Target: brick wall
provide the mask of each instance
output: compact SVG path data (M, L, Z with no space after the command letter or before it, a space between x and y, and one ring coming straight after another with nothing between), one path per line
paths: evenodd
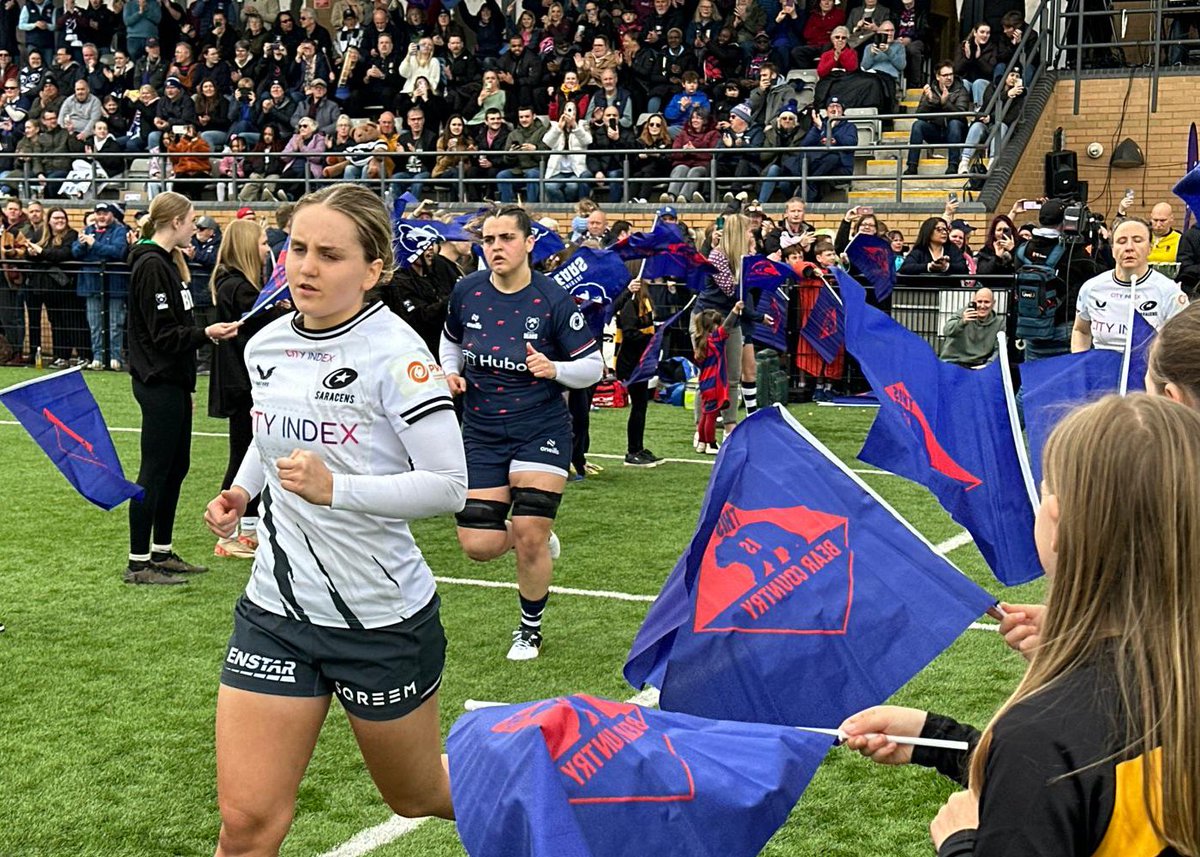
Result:
M1021 165L1003 196L1002 207L1005 211L1015 199L1037 197L1043 195L1043 154L1052 147L1054 128L1063 127L1068 148L1078 154L1080 179L1089 182L1090 207L1111 217L1126 189L1133 188L1138 199L1131 211L1145 217L1154 203L1166 200L1175 205L1177 224L1182 222L1182 203L1170 191L1186 170L1187 131L1196 116L1196 77L1172 76L1160 78L1158 111L1148 115L1150 78L1138 75L1130 84L1129 77L1081 80L1080 114L1073 114L1074 80L1061 80L1038 123ZM1116 134L1118 143L1128 136L1141 147L1147 165L1141 168L1112 170L1110 180L1108 166ZM1093 160L1086 155L1087 145L1093 141L1102 143L1105 151L1101 158ZM1121 119L1127 88L1130 92L1123 125Z

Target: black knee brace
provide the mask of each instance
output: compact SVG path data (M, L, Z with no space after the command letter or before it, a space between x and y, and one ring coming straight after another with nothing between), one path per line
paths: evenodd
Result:
M463 510L455 514L457 525L462 528L505 531L510 504L501 501L477 499L468 499Z
M514 516L533 516L547 518L553 520L556 516L562 497L561 493L532 488L513 488L511 492L513 500L512 512Z

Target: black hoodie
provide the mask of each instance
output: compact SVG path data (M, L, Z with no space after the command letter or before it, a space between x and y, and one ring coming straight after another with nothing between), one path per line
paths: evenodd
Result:
M192 309L193 303L188 284L183 281L169 253L162 247L150 241L140 241L131 248L128 257L132 270L129 299L128 328L129 369L133 377L144 384L172 384L194 393L196 377L196 349L206 341L204 331L194 325Z
M244 360L244 349L250 338L269 323L292 311L275 306L259 311L244 322L236 337L225 341L215 349L210 380L208 414L217 418L229 418L241 413L248 413L252 403L251 382ZM222 267L215 274L217 319L221 322L232 322L241 319L253 306L261 292L239 270Z

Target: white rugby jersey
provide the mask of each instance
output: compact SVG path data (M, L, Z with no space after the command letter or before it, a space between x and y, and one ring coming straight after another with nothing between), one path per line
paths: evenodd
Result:
M258 549L246 593L251 601L269 611L321 626L375 628L400 622L427 604L436 589L432 574L412 537L406 519L461 510L466 492L466 466L452 401L441 370L413 328L377 302L338 327L322 331L303 331L297 315L272 322L247 343L245 358L253 387L254 441L234 482L262 499ZM314 506L281 486L275 461L299 449L317 453L334 474L333 507Z
M1090 323L1093 347L1114 350L1123 350L1129 335L1130 308L1129 303L1132 290L1135 294L1135 304L1138 313L1157 331L1167 320L1187 306L1188 300L1179 285L1151 268L1135 285L1117 279L1115 270L1106 272L1090 279L1082 286L1077 298L1076 314Z

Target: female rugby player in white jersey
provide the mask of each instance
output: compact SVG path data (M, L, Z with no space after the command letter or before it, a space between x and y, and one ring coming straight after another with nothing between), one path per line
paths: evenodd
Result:
M368 294L394 271L390 221L379 199L363 187L341 184L307 195L296 204L286 268L296 315L272 322L247 344L245 356L254 387L254 441L232 485L209 504L205 521L218 536L232 533L251 496L261 495L260 541L249 585L238 603L218 696L216 730L218 796L222 823L217 855L276 854L289 828L299 784L334 695L345 710L375 784L391 808L400 815L453 817L448 778L441 753L437 698L446 648L433 577L411 535L406 521L461 510L466 496L466 464L449 391L435 360L414 331Z

